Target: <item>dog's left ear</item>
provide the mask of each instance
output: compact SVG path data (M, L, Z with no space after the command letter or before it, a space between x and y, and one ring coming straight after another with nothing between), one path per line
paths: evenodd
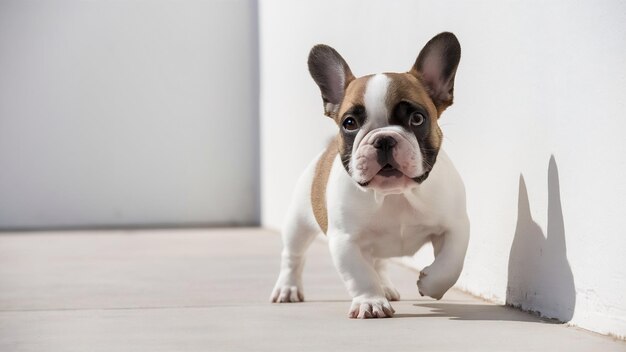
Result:
M312 77L320 89L324 105L324 115L335 118L345 93L345 90L350 82L354 80L355 78L346 62L336 50L329 46L321 44L318 44L311 49L308 60L308 67Z
M460 44L455 35L449 32L444 32L437 35L430 40L421 51L416 60L415 64L409 72L417 77L423 83L435 105L439 115L449 106L453 103L453 95L455 74L460 60L461 52Z

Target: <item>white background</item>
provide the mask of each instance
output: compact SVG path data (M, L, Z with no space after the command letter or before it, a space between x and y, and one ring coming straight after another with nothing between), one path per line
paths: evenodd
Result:
M258 149L257 16L255 2L248 0L186 1L12 1L0 1L0 228L47 228L51 227L144 225L253 224L258 222Z
M595 2L409 1L328 1L300 2L273 0L260 2L261 60L262 224L279 229L298 175L336 132L333 121L323 115L319 90L309 76L306 65L308 50L316 43L330 44L342 54L357 76L376 72L408 70L427 39L442 31L453 31L461 41L462 55L455 88L455 104L446 111L440 121L445 135L444 146L459 170L466 184L472 233L465 269L457 285L473 293L503 303L509 287L509 302L596 331L626 336L626 161L626 19L626 4L618 1ZM422 257L412 263L428 263Z

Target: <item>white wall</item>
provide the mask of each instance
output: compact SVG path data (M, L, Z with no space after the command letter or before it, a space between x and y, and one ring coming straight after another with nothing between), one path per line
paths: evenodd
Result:
M86 1L72 0L38 1L10 0L0 2L0 229L49 227L233 223L250 224L258 221L257 21L256 2L252 0L176 1Z
M444 113L441 123L445 135L444 146L462 174L467 188L472 234L466 265L458 286L470 292L498 302L510 302L597 332L626 336L626 260L623 254L626 243L626 140L622 137L626 127L626 3L618 1L597 2L481 1L319 1L306 3L277 0L260 2L261 54L262 224L279 228L298 175L335 132L334 124L323 115L320 95L305 66L309 48L316 43L329 43L345 57L356 75L385 71L407 71L422 45L432 36L447 29L458 35L463 51L456 84L455 104Z

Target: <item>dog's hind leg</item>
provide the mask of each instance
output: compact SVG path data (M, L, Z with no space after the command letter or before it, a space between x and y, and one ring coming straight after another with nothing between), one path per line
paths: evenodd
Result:
M284 229L282 236L284 246L281 255L281 264L279 276L271 295L271 302L281 303L288 302L299 302L304 300L302 281L302 275L305 259L305 253L319 231L311 228L304 224L299 223L298 219L290 219Z
M270 301L275 303L294 302L299 302L304 300L302 281L302 275L305 259L305 253L314 239L321 231L315 220L312 209L310 197L311 184L313 176L311 166L299 180L282 232L283 249L281 256L281 264L279 276L270 297Z

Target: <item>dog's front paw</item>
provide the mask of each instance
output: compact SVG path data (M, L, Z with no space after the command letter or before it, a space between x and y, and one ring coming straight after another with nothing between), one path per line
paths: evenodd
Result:
M417 282L418 289L421 296L428 296L438 300L444 295L451 286L447 284L447 282L438 277L438 275L430 270L430 267L425 267L420 273L419 278Z
M297 285L281 285L277 284L272 292L270 299L271 303L279 303L300 302L304 301L304 297L302 288Z
M352 318L366 319L371 318L385 318L394 316L395 311L390 304L386 297L379 296L375 296L373 297L357 297L353 299L348 316Z
M383 289L385 293L385 297L390 301L399 301L400 299L400 295L398 291L392 286L383 286Z

